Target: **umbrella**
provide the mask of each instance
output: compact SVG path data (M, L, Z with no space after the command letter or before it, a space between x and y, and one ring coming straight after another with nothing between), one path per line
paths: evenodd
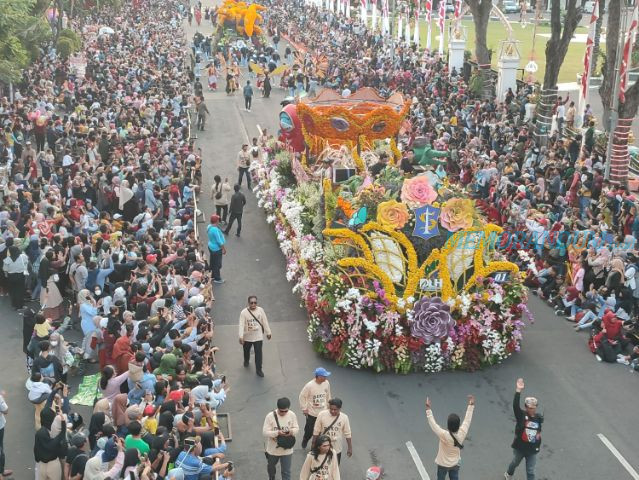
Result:
M104 26L105 27L101 27L99 31L99 35L111 35L115 33L115 32L112 28Z

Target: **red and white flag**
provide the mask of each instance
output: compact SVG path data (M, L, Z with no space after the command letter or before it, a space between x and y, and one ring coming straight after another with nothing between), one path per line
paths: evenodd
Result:
M425 0L425 16L427 24L427 32L426 49L431 50L431 28L432 6L432 0Z
M460 18L462 9L462 1L464 0L455 0L454 7L455 7L454 11L454 15L456 21L457 20Z
M584 71L581 78L581 93L584 99L586 98L588 93L588 86L590 78L591 64L594 44L595 26L597 19L598 21L599 0L595 0L589 26L589 30L583 64L584 64Z
M446 4L446 0L440 0L439 6L438 19L438 25L440 33L439 46L439 54L443 56L444 50L444 32L445 26Z
M623 53L623 56L620 69L620 84L619 99L621 102L625 102L625 93L629 70L629 64L631 57L632 47L639 22L639 4L634 9L632 22L626 36Z
M413 42L417 45L418 49L420 45L419 22L420 2L420 0L415 0L415 26L414 31Z

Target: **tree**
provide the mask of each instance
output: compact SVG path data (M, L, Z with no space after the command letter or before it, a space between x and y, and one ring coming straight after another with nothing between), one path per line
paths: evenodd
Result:
M475 29L475 53L476 59L479 65L486 65L491 63L489 48L487 46L487 33L488 23L493 5L491 0L465 0L471 11Z
M566 12L563 20L561 14L561 0L551 0L551 36L546 45L545 51L546 63L543 86L540 100L537 110L536 140L539 145L546 145L552 121L552 110L557 98L557 82L559 73L574 33L582 17L581 7L577 7L577 0L566 0Z
M475 55L481 77L482 93L482 98L489 98L493 93L491 78L491 53L487 45L487 29L491 11L493 7L492 0L465 0L471 11L475 29Z
M34 13L35 0L0 0L0 50L0 81L6 83L18 81L21 77L21 70L37 57L39 53L38 47L49 38L50 33L46 21L42 15Z

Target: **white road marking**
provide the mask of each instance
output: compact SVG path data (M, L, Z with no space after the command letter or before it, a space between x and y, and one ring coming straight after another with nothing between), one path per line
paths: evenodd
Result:
M407 441L406 445L420 475L422 480L431 480L423 464L419 455L411 441Z
M622 465L628 472L634 480L639 480L639 474L629 463L616 448L607 438L605 435L600 433L596 435L602 442L612 453Z

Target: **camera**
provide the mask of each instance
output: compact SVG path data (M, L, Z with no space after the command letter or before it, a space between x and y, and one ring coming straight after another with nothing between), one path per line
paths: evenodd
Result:
M234 467L234 466L233 462L229 461L228 464L227 470L229 471L233 471Z
M184 443L186 446L190 446L191 447L195 446L197 442L195 437L187 437L186 439L185 437Z

